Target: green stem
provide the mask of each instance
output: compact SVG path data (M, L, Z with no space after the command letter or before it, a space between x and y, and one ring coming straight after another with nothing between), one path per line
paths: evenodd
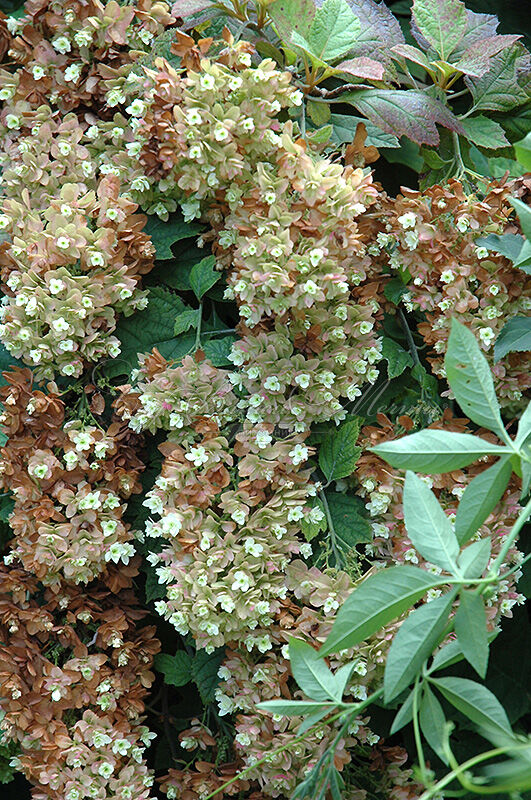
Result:
M201 346L201 332L202 320L203 302L201 301L199 306L198 321L197 329L196 334L194 345L194 350L198 350Z
M330 510L325 493L322 489L319 493L319 498L323 504L330 536L330 541L335 562L335 566L339 568L341 561L341 555L338 549L336 541L337 537L333 523Z
M494 749L483 753L470 759L451 771L442 779L432 786L417 799L420 800L429 800L439 793L442 789L454 780L459 778L462 774L478 764L509 752L513 752L519 748L513 744L507 746ZM475 792L478 787L474 787ZM525 747L528 747L527 742Z
M226 790L229 787L244 777L267 761L273 756L279 755L307 737L310 731L314 731L317 728L329 725L345 714L346 703L344 708L328 720L318 722L303 733L291 740L286 744L272 751L252 765L246 768L205 797L203 800L210 800ZM358 714L371 704L383 694L383 687L374 692L365 700L353 706L351 714Z
M398 312L408 345L409 352L413 360L416 365L421 366L421 363L418 354L417 349L403 310L399 307Z
M423 783L427 783L426 776L426 763L423 750L418 716L419 710L419 699L420 687L419 676L417 676L413 691L413 724L415 743L421 772L421 776Z

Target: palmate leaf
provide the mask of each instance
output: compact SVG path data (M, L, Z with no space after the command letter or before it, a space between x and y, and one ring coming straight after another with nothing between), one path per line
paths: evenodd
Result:
M519 35L496 35L476 42L463 52L457 61L452 57L452 62L456 69L471 77L480 77L486 74L489 70L491 66L491 60L494 56L510 47L521 38Z
M512 471L510 456L507 455L478 475L468 484L459 503L455 521L455 532L461 546L472 537L485 521L502 497L508 484Z
M342 101L352 105L372 122L386 132L399 137L404 135L417 144L438 145L440 140L437 123L459 133L464 133L459 121L450 110L437 100L422 91L412 90L362 89L342 94Z
M478 436L447 431L426 429L398 439L389 441L369 449L377 454L392 466L428 474L441 474L459 469L472 463L485 455L507 455L511 451L507 448L487 441Z
M138 354L149 353L155 346L166 359L180 359L193 348L195 336L186 334L175 337L174 329L176 317L187 308L180 298L161 287L152 287L149 292L149 300L147 308L128 317L120 319L116 329L116 334L120 340L122 352L118 358L105 362L105 373L110 377L129 372L138 365Z
M488 149L496 149L505 147L509 145L503 129L501 125L493 120L481 115L460 120L462 126L464 130L466 138L478 146Z
M362 117L351 115L331 114L329 120L333 127L331 138L333 142L341 144L345 143L349 144L353 141L358 123L363 122L366 128L367 133L367 137L365 141L365 146L373 146L377 148L399 148L398 138L385 132Z
M511 727L505 711L495 696L485 687L471 680L455 677L445 677L441 678L432 678L431 682L451 704L478 726L491 728L500 733L511 733Z
M336 61L352 49L361 28L359 20L351 10L346 0L324 0L322 6L318 7L308 30L304 35L293 29L289 40L291 44L307 53L317 66L326 66Z
M447 60L462 38L467 28L467 20L465 4L459 0L414 0L412 11L413 20L422 36L443 60Z
M360 22L360 29L352 52L353 56L364 55L384 61L389 61L389 49L393 46L404 42L404 36L398 21L384 3L377 3L372 0L347 0L348 4Z
M472 591L462 591L454 622L454 629L466 659L474 668L481 678L485 678L487 667L489 651L486 613L482 597Z
M529 97L529 56L521 45L516 44L492 57L488 71L479 78L465 77L465 81L472 94L475 111L489 110L500 111L508 111L515 107L524 103Z
M168 260L174 257L171 248L172 244L183 239L191 238L197 236L204 227L196 223L185 222L180 214L171 214L167 222L153 215L149 216L143 231L150 236L156 251L155 259L160 260Z

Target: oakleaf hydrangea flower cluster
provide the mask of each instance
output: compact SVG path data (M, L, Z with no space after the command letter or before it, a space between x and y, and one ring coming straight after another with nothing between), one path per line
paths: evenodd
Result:
M46 394L32 390L31 375L28 370L15 373L0 394L5 409L1 422L9 433L8 442L1 452L0 485L12 490L16 502L9 522L15 536L11 551L6 557L9 564L18 560L45 585L60 586L63 581L85 584L106 572L110 563L127 563L136 554L132 544L133 534L121 518L131 494L140 491L139 474L143 466L135 454L136 437L122 425L113 422L107 431L72 420L65 423L65 405L53 391Z
M531 279L523 270L515 269L506 257L488 249L478 241L487 235L515 231L514 210L509 201L510 197L525 191L524 179L507 182L496 182L491 185L482 199L466 194L462 185L453 179L446 187L433 186L422 192L406 190L395 199L383 204L382 211L383 228L378 234L371 250L382 253L376 258L395 275L399 274L407 285L407 291L401 298L407 311L419 310L427 315L417 328L430 348L430 360L435 374L444 377L443 360L453 315L458 315L459 320L473 331L491 365L498 397L503 405L519 405L525 391L531 387L530 357L528 352L511 353L494 363L493 344L507 321L517 315L527 316L531 308Z

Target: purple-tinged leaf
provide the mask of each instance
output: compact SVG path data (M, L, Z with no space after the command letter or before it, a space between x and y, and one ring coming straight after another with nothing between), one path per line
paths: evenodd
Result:
M405 58L419 65L425 69L430 69L430 63L424 52L418 48L408 44L399 44L391 47L391 52L399 57Z
M384 79L385 70L385 66L380 62L365 56L359 57L347 60L337 65L336 69L344 73L368 80L380 81Z
M386 58L388 49L394 45L405 42L399 22L389 10L384 3L377 3L372 0L347 0L349 5L360 21L361 29L352 54Z
M442 59L447 60L462 38L467 28L467 18L465 4L460 0L414 0L412 12L412 17L421 35L438 54Z
M468 75L474 77L481 77L489 70L492 57L504 50L512 46L522 36L518 35L495 35L493 36L476 42L464 51L457 62L453 61L455 68Z
M190 16L198 13L212 6L211 0L176 0L172 7L172 14L176 17L181 17L183 20Z
M484 110L507 111L525 102L531 95L531 64L529 53L517 42L510 48L499 53L492 58L489 70L480 78L465 77L465 81L472 94L475 110Z
M498 149L509 145L502 127L499 123L485 116L479 116L475 117L471 117L460 120L462 126L464 130L464 134L467 140L480 147L491 149Z
M353 105L372 122L386 132L399 136L405 136L417 144L439 145L439 134L437 130L437 123L459 133L464 133L459 121L451 111L434 98L420 91L407 90L368 89L342 94L342 100Z
M472 45L481 40L489 38L496 35L499 22L496 16L489 14L482 14L471 11L467 9L467 27L464 35L453 53L454 60L459 57Z

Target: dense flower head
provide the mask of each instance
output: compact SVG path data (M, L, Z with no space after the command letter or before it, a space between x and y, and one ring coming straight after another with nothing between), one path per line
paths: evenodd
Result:
M60 593L46 592L41 600L36 600L37 581L29 572L0 566L0 681L3 717L1 725L3 738L20 743L17 766L34 784L34 796L40 800L81 800L94 797L102 800L149 799L153 778L144 761L144 750L154 736L142 722L145 695L154 678L151 668L153 656L159 648L153 628L136 629L139 612L134 596L126 590L114 597L103 584L95 584L89 600L74 587L64 587Z
M85 146L80 144L84 130L72 113L59 122L39 108L42 124L33 125L31 134L11 142L6 151L7 162L4 177L4 199L0 223L6 239L0 247L0 272L7 295L3 312L0 336L11 353L36 369L37 378L53 378L55 373L79 378L86 363L117 356L120 351L118 339L113 336L118 314L128 315L147 304L146 295L139 288L140 277L153 268L154 247L142 229L147 218L135 213L137 206L121 189L119 177L111 174L96 176L97 167Z
M515 269L507 258L484 247L478 240L490 233L502 234L506 231L515 232L515 222L508 217L514 212L509 199L518 189L518 182L495 181L482 199L466 193L459 181L452 180L447 187L433 186L422 192L406 190L394 200L390 200L382 215L383 229L377 236L376 251L381 250L382 263L401 275L408 286L402 300L408 311L419 310L426 313L426 321L419 324L418 329L430 348L430 361L435 374L444 377L443 358L453 316L472 330L491 365L498 395L503 406L518 403L531 384L529 354L520 352L510 354L495 364L493 357L493 345L502 328L509 319L517 315L527 316L531 307L531 280L523 270Z
M207 360L197 361L187 355L179 365L170 365L155 349L151 355L144 354L140 356L140 368L136 371L134 385L122 393L115 403L118 413L135 432L147 430L153 433L160 428L170 432L170 439L174 437L181 443L194 440L195 435L194 424L199 417L211 417L217 425L222 426L237 419L237 400L227 371L216 368Z
M162 59L156 62L158 70L146 70L153 82L152 101L137 115L143 118L136 134L143 145L139 157L149 182L146 188L159 193L162 201L173 197L178 200L189 217L199 216L204 201L214 199L219 191L234 191L241 197L241 186L253 180L257 163L274 159L279 139L280 125L277 118L282 108L293 107L301 102L300 93L291 86L291 74L278 70L272 59L265 59L256 67L251 67L250 46L245 41L234 45L229 42L221 57L214 61L204 58L198 71L189 70L183 77Z
M366 277L363 265L364 248L355 220L377 196L371 176L308 153L303 143L294 141L287 131L280 136L276 164L259 163L252 185L242 197L241 189L233 199L234 190L226 192L230 212L225 220L225 227L218 235L219 246L231 247L224 257L230 266L228 295L238 300L240 314L248 326L258 324L262 319L298 310L304 311L314 306L348 300L351 286L359 285Z
M3 98L30 98L33 105L43 102L51 102L64 112L80 107L91 108L99 112L105 105L107 80L110 72L139 58L150 49L156 37L176 22L170 11L170 5L162 0L140 0L133 5L120 4L114 0L104 3L94 0L72 0L67 3L50 0L31 0L25 4L25 15L12 26L15 37L10 43L9 55L20 65L14 77L3 71L0 75L0 91L7 91Z
M200 420L196 426L198 434L196 442L182 446L169 442L161 446L165 457L160 475L143 504L160 518L146 522L146 536L163 539L162 551L149 555L148 560L156 566L159 582L166 585L166 598L156 603L157 611L172 623L181 634L192 632L197 646L211 651L227 642L240 641L249 651L256 647L264 653L272 646L267 630L286 595L285 570L293 555L312 550L299 539L301 523L310 510L306 503L313 490L305 464L311 452L299 434L275 442L271 435L273 426L245 426L232 448L212 421Z
M381 345L373 330L375 325L371 305L364 306L348 301L323 304L293 315L289 325L281 318L276 321L272 330L242 328L243 337L233 345L230 359L239 370L231 375L234 385L245 388L250 396L241 399L240 404L251 422L271 422L283 428L305 431L313 423L332 419L338 423L347 416L343 405L361 395L362 384L375 382L378 376L376 365L381 360Z
M18 371L9 374L9 384L0 390L0 397L5 409L1 419L11 436L2 451L0 478L1 485L12 490L16 502L9 521L14 535L6 564L18 560L45 584L57 587L63 582L86 584L106 571L110 562L127 564L135 555L132 532L122 519L130 494L141 491L138 477L143 465L134 453L135 437L122 423L112 423L107 430L73 419L64 423L65 405L52 390L48 395L33 391L28 372Z
M402 505L403 476L400 471L392 468L377 456L367 452L367 448L398 437L402 424L411 430L412 422L407 417L401 418L395 426L383 415L379 415L379 425L363 428L361 434L361 444L365 451L358 462L354 475L358 484L357 493L366 500L366 508L372 519L373 541L365 547L367 556L373 563L383 565L390 563L420 566L436 574L443 572L440 568L427 562L413 547L405 529ZM500 550L521 509L517 481L513 479L503 497L472 540L490 537L492 544L491 558L488 568ZM433 489L450 521L454 521L459 501L471 480L493 462L481 462L448 474L424 476L426 483ZM525 597L517 591L517 582L522 573L518 570L506 579L501 581L495 593L490 594L486 602L489 628L495 627L501 616L512 616L511 608L526 601ZM455 419L447 410L442 419L432 424L430 428L468 433L467 420ZM507 556L504 568L505 572L522 561L523 555L516 547L512 547ZM493 433L481 431L482 437L494 443L498 443ZM429 600L441 594L441 589L431 589L427 595Z

